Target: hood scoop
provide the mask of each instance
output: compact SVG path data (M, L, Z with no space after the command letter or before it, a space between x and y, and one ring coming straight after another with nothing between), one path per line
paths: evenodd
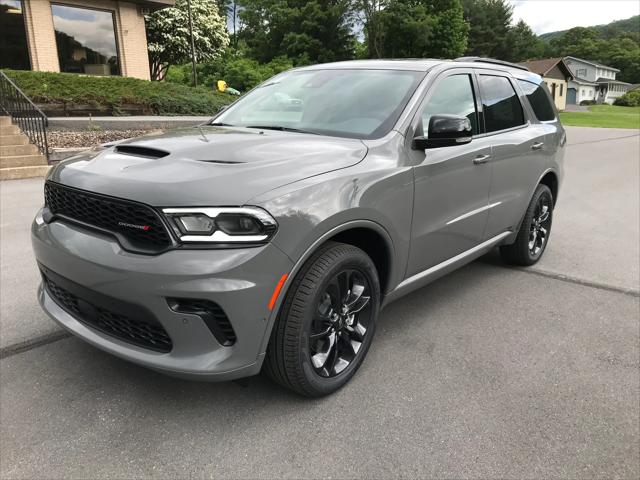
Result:
M169 155L169 152L166 151L148 147L131 145L117 145L114 150L117 153L125 155L134 156L152 159L156 159L165 157Z

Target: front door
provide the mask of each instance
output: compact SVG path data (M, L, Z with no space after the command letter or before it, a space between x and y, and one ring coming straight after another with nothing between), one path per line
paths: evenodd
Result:
M426 137L430 116L440 114L449 114L468 117L472 124L474 139L468 144L422 150L412 149L411 138L407 138L407 150L414 166L415 186L411 248L406 277L414 275L474 247L481 242L488 216L487 209L491 175L491 146L488 140L474 136L480 132L480 122L476 103L475 82L472 70L454 69L442 74L428 91L409 131Z

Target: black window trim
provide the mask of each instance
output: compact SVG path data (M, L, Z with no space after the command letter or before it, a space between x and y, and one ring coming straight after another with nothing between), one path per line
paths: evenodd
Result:
M515 131L529 127L531 124L531 115L528 109L524 105L521 97L522 93L520 89L514 84L513 77L506 72L497 70L477 69L474 71L478 85L478 96L483 106L483 101L481 89L479 87L479 78L481 75L502 77L506 78L514 90L522 109L525 122L524 124L509 128L490 132L487 132L484 127L484 132L476 137L482 138ZM484 110L482 110L483 123L483 127L487 126L484 119Z
M71 3L61 3L58 1L51 1L49 6L52 16L52 21L55 35L55 25L53 17L53 10L52 8L54 5L103 12L111 13L113 26L115 43L119 69L120 73L117 75L110 75L108 76L125 77L124 70L123 58L121 54L123 47L121 49L119 33L120 31L117 18L118 14L118 10L114 8L86 6L81 4ZM59 56L58 52L57 39L55 43L56 50L56 54L59 64ZM103 75L92 75L83 73L76 75L81 75L95 77ZM62 72L60 63L58 67L59 71Z

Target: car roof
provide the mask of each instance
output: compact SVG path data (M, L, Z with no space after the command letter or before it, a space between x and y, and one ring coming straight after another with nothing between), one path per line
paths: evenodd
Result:
M296 68L297 71L314 70L339 69L368 69L409 71L426 72L439 65L448 64L452 66L467 68L479 68L507 72L518 78L535 82L540 84L541 78L539 75L529 71L524 67L509 63L491 59L484 59L476 57L464 57L455 60L433 59L378 59L356 60L328 63Z

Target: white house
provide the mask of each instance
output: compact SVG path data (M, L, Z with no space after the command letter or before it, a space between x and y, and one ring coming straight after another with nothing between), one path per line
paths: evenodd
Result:
M629 89L630 84L616 80L616 75L619 71L618 69L575 57L568 56L563 60L573 73L573 79L568 83L567 100L567 104L578 104L585 100L594 101L598 103L607 103L612 104L615 99L623 95Z

